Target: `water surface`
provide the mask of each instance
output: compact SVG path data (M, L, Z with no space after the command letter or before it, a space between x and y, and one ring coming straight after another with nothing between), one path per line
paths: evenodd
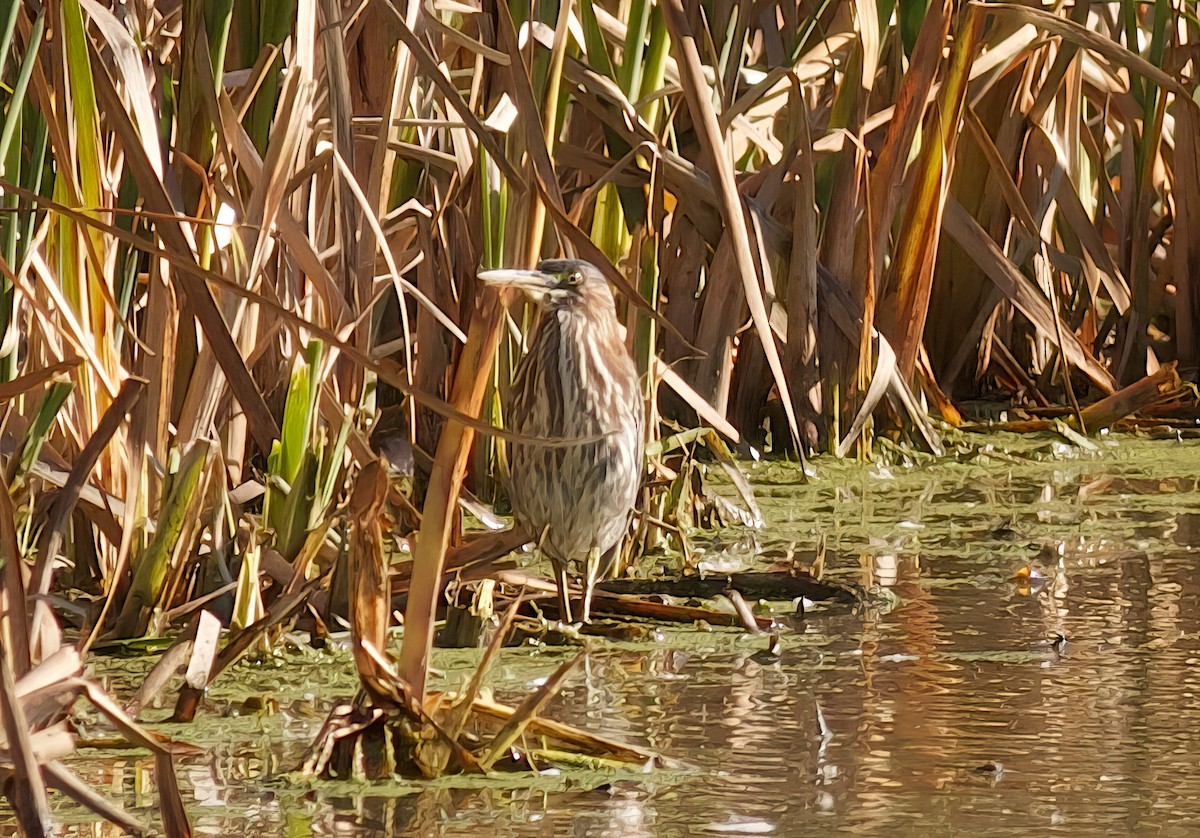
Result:
M1200 444L1104 438L1097 452L1083 452L1050 438L996 437L990 454L976 442L940 461L870 466L818 462L816 479L804 485L795 467L760 464L753 475L768 527L756 534L730 529L711 543L709 558L763 565L826 535L828 573L891 590L895 606L816 611L784 635L781 659L763 662L764 641L733 630L664 630L660 642L608 645L594 652L546 714L652 747L694 766L690 771L604 776L567 772L535 778L373 784L308 783L293 773L332 699L351 695L356 684L348 656L294 651L272 664L242 664L215 684L195 725L164 728L212 750L179 768L197 834L526 836L905 834L1185 834L1200 829L1200 587L1194 546L1200 539ZM152 818L151 761L136 752L86 752L75 767L107 793ZM498 699L517 702L571 652L559 649L506 650L493 679ZM111 661L102 667L116 692L133 688L147 661ZM454 675L470 666L474 653L443 650L434 662ZM106 831L74 810L64 810L78 835ZM1026 565L1042 576L1030 585L1012 577Z

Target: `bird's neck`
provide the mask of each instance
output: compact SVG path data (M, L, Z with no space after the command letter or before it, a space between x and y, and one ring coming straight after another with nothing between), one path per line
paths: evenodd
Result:
M546 312L529 348L529 361L522 369L523 377L528 375L528 385L553 395L558 408L551 415L543 433L564 433L568 422L575 423L574 430L601 433L617 429L627 420L628 406L639 398L636 369L624 343L615 312L563 308Z
M613 310L601 311L586 311L581 307L569 307L565 306L550 313L555 325L561 333L565 341L565 345L574 346L584 345L584 341L598 346L602 351L626 353L620 327Z

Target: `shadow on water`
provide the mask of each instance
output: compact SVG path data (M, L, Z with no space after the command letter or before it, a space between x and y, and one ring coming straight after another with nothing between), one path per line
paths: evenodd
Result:
M977 454L909 468L830 464L807 486L783 465L762 465L756 477L768 526L749 551L745 532L731 533L726 542L746 555L765 557L827 537L829 573L891 588L899 603L889 610L817 611L784 636L782 657L764 661L761 640L730 631L666 631L655 644L614 644L594 653L548 714L603 733L645 743L694 767L685 773L617 776L565 772L530 778L411 784L308 784L292 774L331 700L354 691L349 657L293 652L276 666L243 665L212 688L199 721L173 731L212 750L179 770L197 834L378 835L797 835L840 831L865 834L1183 832L1200 827L1200 583L1194 546L1200 542L1200 446L1125 439L1087 457L1043 439L1002 441L1013 454ZM153 806L148 760L133 752L90 751L76 766L107 793L143 810ZM508 650L494 680L498 699L518 700L562 660L562 650ZM115 690L133 689L146 661L110 661L104 666ZM467 652L442 652L436 662L453 678L474 662ZM74 834L106 834L107 827L76 822Z

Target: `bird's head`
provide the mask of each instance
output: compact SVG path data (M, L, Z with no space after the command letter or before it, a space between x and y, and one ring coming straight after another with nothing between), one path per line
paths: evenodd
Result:
M480 279L491 285L521 289L539 305L546 309L604 306L611 310L613 306L613 297L606 280L600 270L587 261L570 259L540 261L536 270L501 269L485 271L478 274Z

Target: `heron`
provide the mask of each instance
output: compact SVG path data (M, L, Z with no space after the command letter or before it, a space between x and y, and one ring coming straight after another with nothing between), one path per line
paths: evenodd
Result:
M481 272L479 278L492 285L522 290L543 312L514 375L507 425L519 438L511 441L509 490L515 522L535 539L535 548L552 562L559 594L561 618L573 623L568 576L576 563L583 564L582 622L589 622L594 583L612 568L616 551L626 531L642 480L644 465L644 405L637 368L624 342L611 291L600 269L583 260L562 259L541 261L535 270L504 269Z

